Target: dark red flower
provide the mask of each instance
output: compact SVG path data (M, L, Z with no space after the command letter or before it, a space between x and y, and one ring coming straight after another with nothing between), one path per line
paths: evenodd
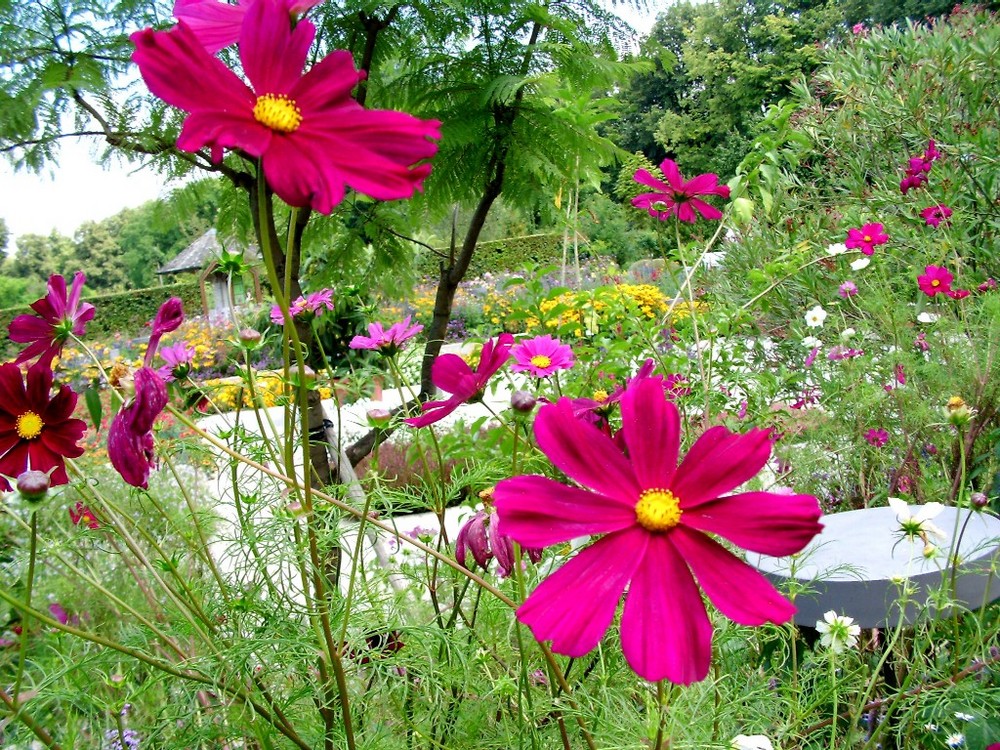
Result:
M59 354L69 335L84 336L86 323L96 315L94 305L79 302L86 276L78 271L69 290L62 275L50 275L47 295L30 305L37 315L26 314L18 316L8 325L10 341L30 344L18 357L14 364L20 364L38 356L38 363L49 367L53 358Z
M147 489L149 472L156 464L152 431L153 423L166 406L168 399L166 384L152 368L143 366L134 375L135 395L116 415L109 430L108 441L108 453L112 464L129 485Z
M53 374L47 365L37 364L28 369L26 382L19 367L12 363L0 364L0 476L0 490L9 491L11 486L5 477L17 477L29 469L49 473L52 486L69 483L64 460L82 455L83 449L78 444L87 428L83 420L71 418L79 396L67 386L61 386L54 396L51 394Z

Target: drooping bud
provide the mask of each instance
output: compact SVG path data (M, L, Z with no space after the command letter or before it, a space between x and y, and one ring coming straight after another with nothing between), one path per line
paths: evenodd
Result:
M989 499L984 492L975 492L971 494L970 499L971 504L974 508L981 509L986 508L989 504Z
M18 492L25 501L33 504L41 502L47 494L50 487L50 478L48 474L37 470L27 470L17 477L16 487Z

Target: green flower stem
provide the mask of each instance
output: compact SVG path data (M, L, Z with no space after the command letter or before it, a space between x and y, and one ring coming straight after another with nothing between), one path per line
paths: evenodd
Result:
M831 648L829 652L830 674L830 680L833 690L833 703L830 740L830 750L836 750L837 727L839 691L837 684L836 659L836 652Z
M696 351L698 355L697 360L700 378L703 385L705 399L704 410L705 415L710 413L710 383L705 370L705 355L701 347L697 310L695 304L693 288L691 283L697 269L701 265L706 249L696 261L696 265L688 266L682 241L680 235L679 220L674 221L678 256L686 273L684 286L686 290L689 309L689 316L691 321ZM676 297L672 304L676 304ZM708 358L711 359L711 351ZM716 237L719 230L717 228Z
M659 680L656 684L656 693L658 712L658 724L656 736L653 746L653 750L661 750L664 746L664 738L667 742L668 747L670 743L669 738L664 737L668 711L673 692L673 686L666 687L666 680Z
M30 611L37 550L37 513L31 509L30 517L29 555L24 597L26 610ZM24 675L28 644L28 640L31 623L30 617L26 615L22 619L19 646L18 664L13 689L13 700L16 705L19 701L20 691Z
M15 700L0 686L0 699L7 707L10 712L10 720L16 719L20 721L47 747L51 750L62 750L61 746L53 739L51 735L28 714L24 709L24 704L17 704Z
M803 264L790 273L782 277L770 285L741 306L740 310L747 310L757 302L783 283L795 277L803 270L824 260L839 257L835 254L826 254L813 259Z

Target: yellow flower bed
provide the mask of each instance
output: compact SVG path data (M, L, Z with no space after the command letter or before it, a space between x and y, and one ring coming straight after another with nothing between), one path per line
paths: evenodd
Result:
M251 408L255 406L248 383L241 376L207 380L199 384L213 406L221 411L235 410L239 402L243 408ZM261 407L268 408L286 403L294 396L295 386L285 381L279 373L267 371L255 374L253 381L255 394ZM319 393L323 399L333 398L333 389L326 385L319 385Z

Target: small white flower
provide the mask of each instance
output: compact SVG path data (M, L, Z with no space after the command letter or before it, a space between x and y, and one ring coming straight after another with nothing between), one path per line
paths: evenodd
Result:
M820 641L822 645L828 648L835 653L840 653L856 646L861 627L855 624L853 618L836 614L833 609L824 614L824 619L817 622L816 629L821 635Z
M962 712L955 712L954 715L956 719L967 722L972 721L976 718L974 715Z
M843 340L847 340L851 338L851 337L855 335L856 331L853 327L848 327L841 332L840 337Z
M805 313L805 322L808 327L813 328L822 327L827 316L827 312L819 305L817 305Z
M933 732L937 732L939 728L936 724L932 723L926 723L923 727L925 731L933 733Z
M731 750L775 750L770 740L765 735L754 735L750 736L739 734L732 739L731 744Z
M953 733L948 736L945 741L949 748L959 748L965 744L965 736L961 733Z
M830 255L840 255L846 253L848 249L844 243L835 243L827 246L827 253Z
M810 349L822 346L822 342L819 338L812 336L807 336L802 339L801 344L806 348Z
M935 502L927 503L921 506L916 514L911 513L908 504L900 498L888 497L888 504L895 514L904 535L910 538L920 537L927 545L927 535L932 535L941 540L946 540L946 534L930 521L943 511L944 507L941 503Z
M921 312L917 317L917 321L921 323L928 324L934 323L939 319L939 315L934 313L925 312Z
M862 270L867 267L871 263L871 259L867 257L861 257L851 262L850 266L853 270L858 271Z

